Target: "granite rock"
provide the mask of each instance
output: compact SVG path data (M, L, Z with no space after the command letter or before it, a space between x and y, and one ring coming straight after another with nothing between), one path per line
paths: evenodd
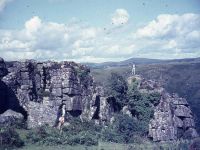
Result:
M29 60L17 61L7 63L7 68L3 59L0 59L0 74L1 78L0 95L5 99L5 104L1 104L6 108L0 112L2 113L8 109L12 109L16 111L26 115L27 123L29 128L35 127L46 124L53 126L57 121L59 109L62 104L66 104L66 111L75 116L79 116L83 119L88 120L93 119L101 121L102 120L107 120L111 119L112 109L106 98L104 94L103 88L99 86L95 87L93 83L93 79L90 75L90 69L85 66L71 62L63 61L65 62L55 62L51 61L43 62L38 62L33 60ZM15 101L19 104L11 103L13 98L11 97L15 97ZM8 94L7 87L11 91L13 96L9 93ZM9 71L8 75L5 70ZM16 110L16 107L21 108ZM7 107L4 106L7 104Z
M191 110L187 102L184 98L181 98L176 95L171 95L164 90L164 91L161 92L161 98L159 104L155 107L154 112L154 117L150 120L149 129L149 137L154 141L163 141L176 140L181 138L185 138L189 139L198 137L197 130L196 132L195 125L193 115ZM183 132L178 132L181 130Z

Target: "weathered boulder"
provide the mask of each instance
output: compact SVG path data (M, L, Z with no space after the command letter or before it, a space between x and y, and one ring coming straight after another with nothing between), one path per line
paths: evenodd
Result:
M0 125L9 126L14 125L18 125L22 123L23 123L24 119L22 114L21 113L17 113L17 112L11 110L7 110L7 111L0 115Z

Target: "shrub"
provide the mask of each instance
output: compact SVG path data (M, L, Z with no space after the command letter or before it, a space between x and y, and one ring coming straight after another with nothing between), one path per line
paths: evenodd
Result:
M98 141L100 135L99 134L101 130L100 127L94 125L94 123L90 122L85 122L81 123L79 119L74 118L69 126L63 128L62 132L61 133L58 129L49 127L47 126L43 126L33 129L28 133L27 138L28 142L32 144L36 144L53 145L65 144L72 145L82 144L83 145L97 145Z
M9 148L20 147L24 145L24 143L21 139L18 134L14 129L15 128L4 127L0 129L0 148Z
M143 93L138 90L138 86L139 82L136 78L132 78L131 83L129 83L129 87L125 79L120 75L116 73L111 73L111 76L108 81L106 86L108 95L112 95L116 101L116 105L119 106L118 109L120 111L123 106L128 106L129 109L134 117L138 119L139 120L137 120L140 125L140 129L136 130L142 134L147 134L148 130L148 125L150 120L153 116L154 110L154 106L158 105L160 100L161 95L157 92L149 93Z
M77 145L77 144L90 146L93 145L97 145L98 143L98 139L94 133L90 131L83 131L75 135L71 136L68 137L64 143L65 144L73 145Z
M160 94L156 92L154 93L142 93L136 89L134 88L131 90L130 88L127 94L127 100L126 105L128 106L130 111L131 111L132 115L136 117L140 123L144 134L148 132L148 125L150 120L153 116L154 110L154 106L158 105L160 98Z
M26 137L28 142L32 144L40 144L53 145L57 145L61 143L62 143L60 139L60 134L58 130L54 128L46 126L40 126L42 127L35 128L29 131L29 132Z
M80 144L89 145L97 145L99 137L100 137L101 127L97 125L95 125L93 121L87 122L81 122L80 119L76 118L74 118L70 121L70 125L66 127L63 128L63 134L68 135L70 135L66 139L65 143L72 145Z
M148 96L149 101L155 106L157 106L159 103L161 96L161 94L157 92L153 92L152 94L151 92Z
M122 136L111 128L112 127L109 127L104 129L103 128L101 136L101 140L105 142L109 142L122 143L124 142L124 140Z
M116 73L111 73L111 77L108 79L106 87L107 88L106 92L108 93L105 93L109 96L111 95L115 98L117 103L118 103L119 109L121 109L125 104L126 100L126 96L128 88L126 80L120 75Z
M134 141L130 139L136 134L140 134L141 130L142 131L140 123L136 119L132 118L127 115L121 114L116 114L115 117L115 121L110 125L102 131L102 140L105 141L110 142L125 143L129 143Z

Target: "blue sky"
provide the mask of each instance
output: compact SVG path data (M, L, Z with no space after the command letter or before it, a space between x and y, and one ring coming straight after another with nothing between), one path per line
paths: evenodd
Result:
M26 58L44 60L50 59L61 60L73 60L81 62L86 61L92 62L115 61L121 60L133 57L141 57L150 58L169 59L191 57L200 57L200 1L198 0L125 0L0 0L0 57L10 60Z
M52 21L60 23L65 23L73 18L76 18L89 23L90 25L99 26L103 26L107 24L110 20L110 16L116 9L121 8L126 9L131 17L130 18L134 25L139 25L145 23L154 19L160 14L172 14L195 13L200 13L200 0L138 0L78 0L16 0L9 4L9 6L5 8L4 12L2 12L1 17L0 28L9 29L15 29L22 28L25 22L33 16L39 16L43 20L48 21Z

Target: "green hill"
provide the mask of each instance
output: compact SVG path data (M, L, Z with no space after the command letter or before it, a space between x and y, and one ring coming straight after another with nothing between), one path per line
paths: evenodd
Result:
M166 60L158 59L139 58L131 58L123 61L115 62L111 62L95 63L81 63L84 64L94 69L99 69L113 67L125 67L128 65L134 64L133 63L137 65L146 64L146 65L153 64L174 64L191 63L200 63L200 58L193 58L177 59L170 59Z

